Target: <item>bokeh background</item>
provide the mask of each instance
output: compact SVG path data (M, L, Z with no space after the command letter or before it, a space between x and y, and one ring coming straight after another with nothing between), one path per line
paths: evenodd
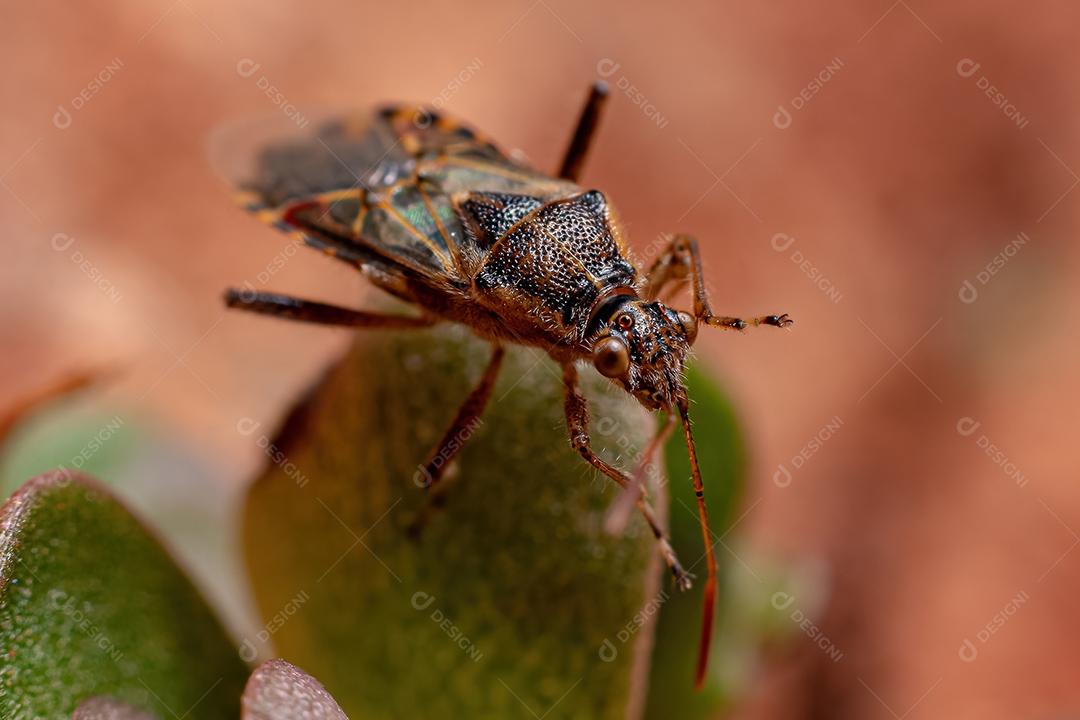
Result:
M2 468L7 487L38 467L59 425L96 467L126 443L128 459L112 481L156 522L239 633L253 621L231 532L243 488L265 458L241 420L273 425L285 407L349 341L346 332L289 325L224 312L221 288L242 283L353 305L372 298L357 274L314 253L293 253L288 241L237 210L207 148L215 128L254 114L300 113L401 99L433 103L474 123L541 168L555 168L589 82L606 79L613 95L583 180L616 202L640 257L655 255L662 232L691 231L701 239L715 309L733 315L789 312L798 322L791 332L704 333L697 352L732 396L748 441L750 487L738 529L755 551L736 564L754 584L757 558L810 570L828 590L806 633L792 621L792 641L760 658L735 718L1066 718L1080 715L1080 624L1074 604L1080 584L1080 499L1073 436L1079 421L1077 224L1080 145L1075 4L893 3L578 3L560 0L448 3L128 1L76 4L47 1L8 5L0 33L7 69L0 79L0 204L1 408L75 370L109 367L109 380L64 409L22 427Z

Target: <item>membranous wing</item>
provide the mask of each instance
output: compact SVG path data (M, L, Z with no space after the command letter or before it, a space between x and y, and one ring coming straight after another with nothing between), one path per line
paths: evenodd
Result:
M361 118L351 117L322 122L316 131L295 139L244 139L246 143L259 142L259 149L229 170L241 189L240 202L266 222L286 232L299 233L305 243L366 270L377 280L383 276L421 281L441 286L468 285L465 257L476 255L453 207L452 197L475 191L537 194L554 197L574 192L576 186L552 179L509 158L473 129L433 112L411 106L392 106Z

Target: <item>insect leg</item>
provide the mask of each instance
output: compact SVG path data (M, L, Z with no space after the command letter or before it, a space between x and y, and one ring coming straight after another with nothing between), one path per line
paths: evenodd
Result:
M489 362L479 382L461 405L453 421L438 444L431 452L426 462L418 468L417 483L426 488L430 488L438 482L451 462L477 428L482 414L491 396L501 366L505 351L501 345L495 345Z
M430 489L440 480L454 458L478 427L480 418L493 390L504 355L504 347L495 345L491 358L480 381L461 405L452 423L424 464L419 466L413 480L424 489ZM408 534L414 539L418 538L433 512L446 505L446 492L433 492L407 528Z
M646 476L655 465L657 455L675 428L676 418L674 414L669 412L664 421L646 447L633 474L634 483L622 491L609 510L605 522L605 529L611 534L617 535L621 534L636 502L640 498L645 486Z
M634 480L596 455L592 449L588 430L589 422L589 413L586 399L578 387L577 370L570 362L562 365L565 390L565 411L571 446L580 453L585 460L624 488L631 488ZM642 491L636 499L636 504L649 526L655 537L665 561L671 570L677 587L684 591L691 587L691 576L683 568L656 517L655 512Z
M762 316L745 320L741 318L715 315L712 310L705 285L699 248L696 239L687 235L679 234L674 237L668 247L647 271L644 293L645 299L653 299L660 295L666 285L671 282L681 282L689 279L692 284L695 317L702 323L727 329L742 330L750 326L769 325L779 327L787 327L795 322L786 314Z
M608 89L605 83L598 81L591 86L589 96L583 108L569 146L566 150L558 176L563 179L571 180L576 182L581 172L583 164L598 124L600 115L607 99Z
M416 328L431 326L437 322L436 318L429 316L414 317L389 315L355 310L281 294L232 289L228 289L225 294L225 304L230 307L280 318L325 325L355 327L393 329Z

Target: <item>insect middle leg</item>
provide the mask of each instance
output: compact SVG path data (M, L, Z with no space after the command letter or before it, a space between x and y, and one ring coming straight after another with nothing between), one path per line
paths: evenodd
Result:
M495 345L491 357L480 381L463 402L451 424L424 464L419 466L413 480L422 488L430 490L441 480L450 464L477 428L480 418L493 391L504 356L504 347ZM417 539L429 520L432 513L446 504L446 492L430 494L428 501L419 511L408 527L409 535Z
M431 488L439 481L452 461L477 428L482 414L490 398L501 367L505 352L501 345L494 345L489 362L479 382L463 402L450 426L446 431L438 444L431 452L426 462L417 469L417 484L426 489Z
M643 295L647 299L656 299L669 283L690 280L692 287L694 306L694 316L702 323L727 329L742 330L750 326L768 325L785 328L794 322L787 314L762 316L745 320L737 317L719 316L713 313L705 286L699 249L696 239L687 235L679 234L674 237L667 248L649 269L646 275L646 284Z
M580 453L585 460L625 489L630 488L630 492L635 492L634 488L639 485L635 480L602 459L592 450L589 432L589 414L587 402L579 387L577 369L570 363L563 363L563 374L565 393L565 411L571 446ZM654 510L642 492L636 496L636 505L648 524L660 548L661 552L675 579L676 586L681 590L688 590L691 586L692 576L684 570L659 523Z
M232 289L228 289L225 294L225 304L229 307L285 319L318 324L337 326L390 329L423 328L434 324L439 320L430 316L399 316L355 310L281 294Z

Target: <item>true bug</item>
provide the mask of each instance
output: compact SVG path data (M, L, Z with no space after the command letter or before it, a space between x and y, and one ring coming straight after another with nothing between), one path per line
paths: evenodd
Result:
M707 564L703 625L695 682L700 686L706 670L716 585L716 567L683 376L684 362L701 323L734 330L760 325L786 327L792 322L785 313L746 320L713 314L707 296L697 242L679 234L644 274L632 263L616 214L602 193L576 185L607 95L606 87L597 83L591 90L556 178L509 158L481 134L434 111L412 106L388 106L366 121L342 120L324 125L312 139L266 145L241 190L240 202L264 221L359 269L375 286L419 308L416 316L398 316L355 310L273 293L230 289L224 298L230 307L306 322L365 328L420 328L447 321L465 324L493 346L488 366L422 469L426 487L435 485L460 446L461 431L481 415L493 389L507 342L539 346L561 365L565 389L565 414L571 445L588 463L626 489L622 496L638 507L652 531L679 589L689 589L692 579L679 562L647 498L640 472L680 419L689 453ZM590 359L596 369L653 411L664 410L668 415L633 476L599 458L590 444L588 405L578 386L577 361ZM657 299L664 290L689 280L693 296L693 313L672 310Z

